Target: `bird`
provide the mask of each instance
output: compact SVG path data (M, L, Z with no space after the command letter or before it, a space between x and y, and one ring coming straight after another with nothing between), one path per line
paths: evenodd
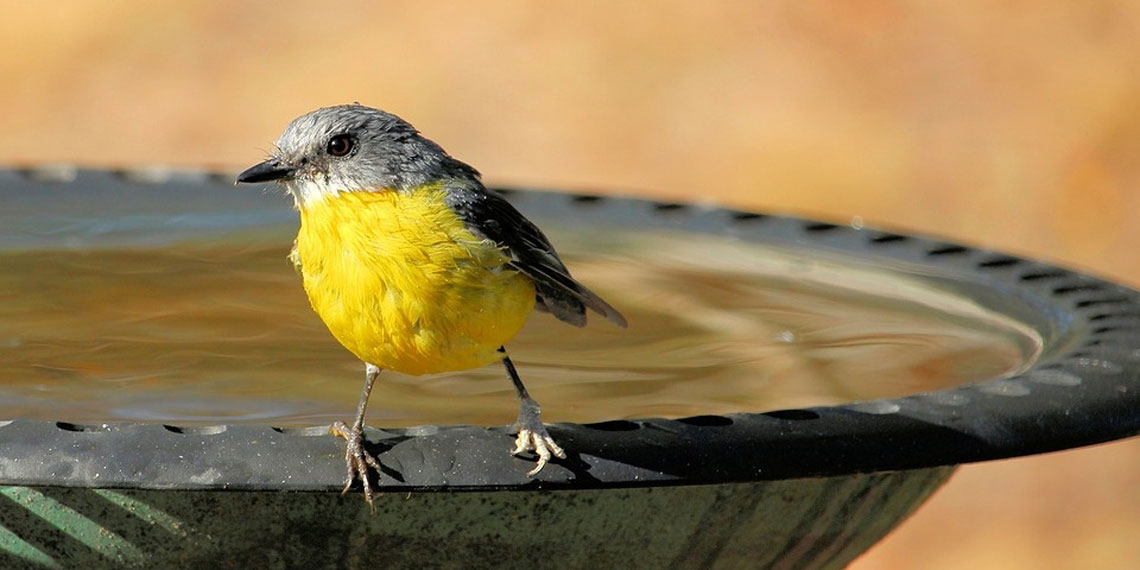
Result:
M543 232L499 194L485 187L478 170L454 158L408 122L388 112L355 103L319 108L290 121L266 159L238 174L237 183L277 183L286 189L299 213L300 227L289 256L299 273L310 304L336 340L365 364L365 383L351 425L337 420L328 431L346 441L344 495L359 479L366 502L374 509L370 467L380 474L382 466L364 446L365 412L373 385L384 369L414 376L471 369L500 362L520 399L513 455L532 453L538 458L527 476L536 476L554 457L566 459L565 451L553 439L540 419L541 407L528 392L505 348L536 309L574 326L584 327L588 310L625 329L627 320L619 311L573 277Z

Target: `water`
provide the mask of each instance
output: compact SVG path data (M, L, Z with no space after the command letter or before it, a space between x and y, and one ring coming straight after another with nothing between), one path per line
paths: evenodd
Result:
M986 310L918 275L707 236L609 231L575 233L548 221L549 231L575 275L624 311L632 326L622 331L597 318L584 330L565 325L544 314L535 314L509 350L548 421L590 422L619 418L713 414L840 403L937 389L1022 370L1035 358L1042 340L1027 326ZM23 417L81 422L140 421L179 424L251 423L284 426L320 425L351 416L363 380L363 366L335 342L309 308L297 276L286 261L294 224L286 222L196 239L95 247L8 247L0 255L0 418ZM385 372L372 394L368 417L373 425L465 424L504 425L514 420L518 403L500 365L419 378Z

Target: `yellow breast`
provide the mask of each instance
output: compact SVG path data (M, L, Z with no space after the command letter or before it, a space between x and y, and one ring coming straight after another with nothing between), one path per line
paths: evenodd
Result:
M477 239L445 203L442 186L432 186L408 193L385 190L370 192L346 192L303 205L294 255L303 276L304 287L312 306L337 340L359 358L385 369L416 375L483 366L498 359L496 350L517 334L534 307L534 285L529 278L504 266L510 258L490 240Z

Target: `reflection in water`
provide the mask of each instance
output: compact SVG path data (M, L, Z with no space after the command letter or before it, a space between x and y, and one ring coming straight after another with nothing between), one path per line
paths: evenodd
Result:
M840 403L931 390L1020 370L1035 357L1041 340L1027 328L908 275L807 257L706 236L582 235L552 233L573 272L626 313L632 326L623 331L598 320L580 331L537 313L511 348L516 364L550 421L596 421L618 418L712 414ZM222 240L158 248L0 252L0 418L27 417L83 422L156 421L186 425L242 422L281 425L316 425L350 417L360 390L364 367L333 340L307 305L299 280L285 259L290 240L289 227ZM518 413L513 389L497 364L483 369L416 378L386 372L372 395L368 416L374 425L463 424L505 425Z

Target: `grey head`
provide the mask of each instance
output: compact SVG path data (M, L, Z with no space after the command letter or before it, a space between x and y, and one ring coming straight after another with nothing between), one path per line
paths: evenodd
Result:
M421 135L411 124L392 114L358 104L321 108L297 118L286 127L269 159L242 172L236 180L240 183L281 181L294 197L297 206L334 194L357 191L405 191L429 183L450 179L478 180L478 172L469 166L452 158L437 144Z

